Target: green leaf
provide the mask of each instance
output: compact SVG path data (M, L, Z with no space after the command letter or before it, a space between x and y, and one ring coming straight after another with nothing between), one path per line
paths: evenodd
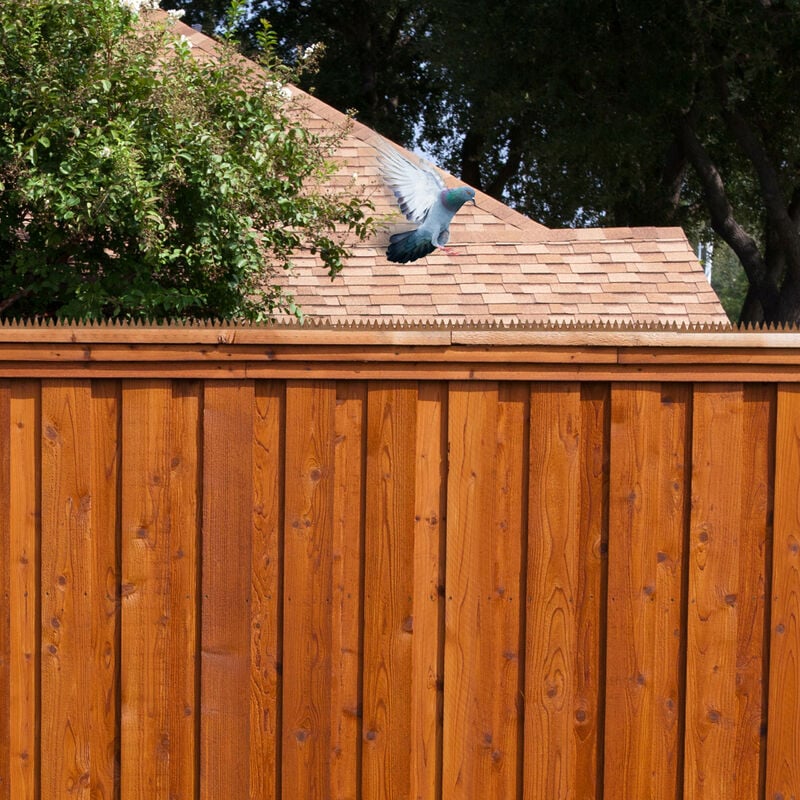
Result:
M243 93L242 86L253 84L248 65L223 44L218 62L205 63L175 52L173 35L160 22L141 16L133 28L131 15L118 3L107 0L21 0L0 4L0 176L0 221L25 219L26 237L14 237L12 249L0 252L0 281L30 288L5 314L89 317L162 318L178 314L188 317L267 318L288 303L270 277L288 263L303 241L317 241L326 232L353 224L352 197L346 194L323 197L302 189L306 176L333 174L315 137L293 131L276 107L274 92ZM287 81L284 71L265 76L275 84ZM338 241L324 251L336 257L343 251Z

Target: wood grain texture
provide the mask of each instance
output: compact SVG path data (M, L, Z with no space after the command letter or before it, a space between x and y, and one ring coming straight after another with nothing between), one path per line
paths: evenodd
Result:
M416 459L415 455L417 386L413 383L380 383L369 386L367 421L366 515L364 596L362 797L376 800L410 796L412 783L413 750L418 744L412 741L412 676L414 653L414 556Z
M255 385L255 413L253 425L253 504L251 631L250 760L250 799L255 800L277 800L280 796L280 718L282 644L281 640L283 527L284 515L283 495L284 491L283 469L285 416L285 391L281 382L260 382Z
M771 400L768 388L733 385L721 387L697 386L694 393L691 538L688 613L685 784L685 798L752 797L762 784L763 764L763 648L765 605L764 591L768 548L768 525L771 472Z
M111 800L119 795L120 755L120 635L121 629L120 598L120 444L121 388L119 382L108 380L94 380L91 387L92 511L93 542L92 565L94 576L94 589L91 657L95 666L92 679L91 717L93 757L91 797Z
M9 601L5 606L9 615L10 648L9 652L10 684L13 689L14 703L9 706L10 783L10 798L24 800L36 798L39 787L39 705L40 631L39 606L40 596L39 549L40 485L40 388L37 381L14 382L13 391L8 397L6 425L9 460L9 487L7 528L8 536Z
M576 631L577 635L574 732L575 738L575 775L576 797L590 798L595 796L602 781L603 769L604 698L603 693L607 602L608 502L610 445L610 389L608 385L592 383L581 385L581 458L580 481L581 492L579 533Z
M778 388L774 526L774 538L772 574L770 650L766 789L765 796L770 799L800 797L800 385Z
M0 715L0 800L11 800L12 748L11 744L12 728L11 716L14 712L11 690L12 652L11 630L12 578L11 556L10 505L11 492L10 447L11 417L10 411L11 383L2 379L0 383L0 708L6 711Z
M197 645L198 496L200 387L197 383L179 384L167 382L125 383L122 396L122 482L121 538L122 560L122 701L121 748L123 799L166 798L195 791L196 727L197 722L195 664Z
M524 798L592 798L598 794L599 750L602 744L602 712L601 703L604 572L607 515L606 500L608 474L607 423L608 390L602 385L582 389L578 383L535 384L531 394L530 452L525 659Z
M738 520L741 514L741 478L743 470L743 416L741 387L733 385L714 391L704 387L695 388L693 423L692 505L687 656L687 695L685 795L689 799L732 797L735 791L736 702L735 697L736 660L736 623L735 598L738 590L739 542Z
M11 591L10 587L11 577L10 561L11 557L11 548L9 527L10 511L10 448L9 443L10 421L10 389L8 381L0 381L0 707L6 711L0 718L0 800L10 800L11 786L11 718L12 709L11 686L11 622L10 617Z
M755 792L762 793L765 784L769 633L767 625L771 576L773 530L776 403L776 386L750 385L743 388L744 410L744 473L742 485L743 500L741 526L742 531L737 612L738 617L736 674L737 730L735 757L737 783L735 800L749 800Z
M331 729L330 796L348 800L355 800L359 796L361 773L361 634L363 586L362 575L364 516L363 500L366 403L366 384L359 382L340 382L336 388L336 403L334 415L334 445L332 558L331 563L331 668L330 725Z
M286 389L286 432L283 635L282 764L282 790L284 800L293 800L298 797L320 800L329 796L331 783L331 748L332 612L333 595L332 574L334 524L333 514L336 404L336 384L328 382L288 382Z
M418 387L415 453L416 465L414 551L414 577L411 700L412 783L410 796L419 800L436 800L439 796L442 776L444 651L446 498L447 440L447 386L442 383L420 383Z
M246 800L502 797L530 800L662 797L786 800L800 793L800 622L800 386L779 363L786 346L757 355L728 348L724 370L695 385L701 370L716 370L711 352L576 349L482 344L475 364L463 346L430 353L383 341L372 362L371 344L304 347L301 337L276 353L301 379L228 381L224 342L172 374L172 362L147 362L129 381L72 379L87 370L74 359L57 380L0 378L0 799L240 797ZM267 339L236 349L237 375L272 374ZM753 368L780 372L762 383L721 384L723 375L750 376ZM86 362L114 376L127 346L120 340L108 362ZM653 382L688 366L679 386ZM310 380L321 373L348 377L337 381ZM597 383L600 367L616 384ZM57 371L59 345L47 357ZM215 375L205 383L179 376ZM161 379L142 378L156 365Z
M46 382L41 387L42 473L41 565L42 593L41 734L41 792L43 797L63 796L113 798L117 772L118 681L117 666L118 609L117 478L119 397L116 383Z
M528 387L503 384L480 384L454 387L449 398L450 475L448 485L448 535L446 581L446 620L443 796L451 798L501 798L517 796L519 779L521 662L522 562L525 528L523 497L526 483Z
M203 400L202 541L201 660L200 795L202 800L214 800L223 795L246 799L250 794L249 752L251 745L251 604L253 537L253 461L255 401L254 383L250 381L205 382Z
M680 795L682 759L683 662L682 593L685 522L688 505L688 430L689 396L687 386L616 384L612 389L608 597L605 747L606 768L604 798L662 798L668 800Z

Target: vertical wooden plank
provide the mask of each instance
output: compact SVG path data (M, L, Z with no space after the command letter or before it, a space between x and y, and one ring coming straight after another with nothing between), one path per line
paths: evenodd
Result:
M69 794L88 798L90 766L88 704L80 702L89 696L89 677L85 669L85 652L92 646L84 617L92 612L83 602L85 589L91 586L88 552L90 536L88 469L90 456L88 427L89 381L60 384L45 380L42 389L42 638L41 690L42 699L41 757L48 767L42 771L42 792L45 797L54 797Z
M766 797L770 799L800 797L800 385L784 385L778 388L774 521L775 526L773 555L769 673L769 719L767 745Z
M329 795L331 780L330 768L331 636L333 514L334 431L336 407L336 385L332 382L308 382L288 381L286 389L286 445L284 573L282 793L284 800L300 797L321 800Z
M348 800L357 800L360 782L360 735L361 683L362 555L364 464L363 452L366 387L364 383L348 381L337 383L334 425L333 523L331 553L332 587L331 653L330 742L330 796Z
M41 743L41 789L43 796L112 797L115 790L117 740L117 605L117 439L119 406L117 388L113 383L44 381L42 387L42 474L41 573L42 586Z
M286 502L285 539L283 713L284 743L283 797L355 798L359 793L361 744L360 740L362 579L365 383L291 382L287 385Z
M521 575L523 536L523 491L528 393L527 385L463 384L452 388L449 406L449 436L451 465L448 484L448 537L446 579L446 621L443 796L450 798L504 798L517 796L519 735Z
M92 690L90 713L92 763L91 792L92 800L118 798L120 765L120 587L120 544L119 540L120 506L119 494L121 391L120 382L108 380L93 380L91 391L91 463L92 567L94 579L92 604L92 638L91 657L93 661Z
M776 401L776 387L763 384L750 384L743 387L744 413L743 417L744 471L742 489L741 545L736 603L737 627L736 681L737 723L735 754L734 758L737 782L734 800L748 800L754 796L763 796L766 770L766 737L767 668L769 631L767 627L768 587L771 577L768 572L772 559Z
M195 781L196 682L195 678L198 539L198 437L201 389L197 383L161 381L127 381L122 390L121 542L122 558L122 670L121 775L124 800L193 796Z
M692 504L687 654L686 747L685 796L690 799L732 797L735 791L735 768L734 763L736 706L735 699L736 631L735 603L740 543L737 523L741 513L741 480L743 469L743 416L741 387L727 385L719 387L699 386L695 388L693 426Z
M118 796L119 764L119 701L120 695L119 672L120 659L119 644L120 629L119 584L119 464L120 446L119 431L121 410L120 401L120 384L116 381L92 380L91 403L91 488L92 542L91 565L93 574L92 609L92 691L89 710L90 742L92 757L91 798L111 798Z
M283 480L285 412L284 383L277 381L255 383L255 411L253 435L253 532L252 549L251 671L250 725L251 735L250 766L250 800L277 800L280 796L280 737L282 569Z
M481 539L490 537L493 472L494 433L497 422L497 385L492 383L469 384L452 382L448 399L448 439L449 461L448 477L445 627L443 765L442 796L448 798L482 796L486 789L475 775L474 763L485 761L476 750L473 711L475 689L480 677L477 637L489 635L484 628L476 629L476 620L486 589L480 582L480 561L490 556L481 546ZM488 725L489 748L495 732ZM474 585L480 585L480 595L470 591Z
M412 783L412 714L411 689L413 662L414 532L416 461L415 454L417 385L379 382L369 384L366 490L366 522L364 596L363 761L362 795L365 800L410 796Z
M687 798L747 797L758 796L763 768L762 759L764 590L767 555L771 449L771 404L767 388L732 385L697 386L694 395L691 535L687 653L685 792Z
M38 722L39 707L38 686L40 624L38 606L40 596L38 523L40 508L39 480L40 438L40 384L36 381L14 381L12 389L7 396L6 419L0 423L8 449L9 481L3 484L9 490L7 525L2 529L8 532L8 545L9 595L5 608L9 618L9 668L11 695L8 715L10 752L9 775L10 798L25 800L37 797L39 773Z
M574 708L575 765L574 770L575 793L577 798L595 798L602 783L604 753L603 744L604 722L603 692L606 649L608 516L610 437L610 387L606 384L582 384L580 392L580 511L575 625L577 633Z
M530 468L525 705L525 776L524 797L529 800L547 797L556 800L571 796L577 749L573 733L576 677L573 656L577 636L576 603L580 515L580 461L581 408L579 385L537 386L531 396Z
M11 675L12 666L11 613L12 592L11 587L11 552L10 499L12 494L10 463L10 417L11 383L5 380L0 382L0 708L6 712L0 715L0 800L11 800L12 747L11 743L12 727L11 716L12 712Z
M605 758L607 763L604 798L673 798L678 797L682 750L680 715L682 707L682 623L681 618L683 543L687 504L687 417L689 397L687 386L662 386L658 384L617 384L612 388L608 600L607 677Z
M251 622L250 613L253 540L253 484L254 384L249 381L209 381L205 383L203 417L203 481L201 669L200 797L209 800L224 796L247 798L250 792L250 676Z
M444 601L446 481L447 459L447 384L426 381L419 384L417 408L414 555L414 577L411 703L412 782L410 796L419 800L437 800L441 788L444 657Z
M602 743L602 710L600 706L600 684L602 679L604 564L607 513L606 498L608 452L606 438L608 391L603 385L581 390L579 383L535 385L531 395L529 522L528 530L524 756L524 797L533 800L540 798L592 798L598 795L598 753Z

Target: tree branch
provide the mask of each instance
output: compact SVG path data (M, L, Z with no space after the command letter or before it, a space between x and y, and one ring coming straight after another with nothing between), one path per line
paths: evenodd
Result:
M688 159L697 174L704 191L714 230L726 241L742 263L751 287L756 291L766 320L774 320L777 313L780 297L779 288L768 273L766 264L755 241L736 220L720 173L697 137L689 113L681 119L678 129L678 135Z
M673 140L666 152L661 177L661 184L664 189L664 195L669 217L674 217L679 206L687 161L684 149L677 135Z
M31 290L29 287L25 289L21 289L5 298L0 301L0 314L4 313L6 310L18 300L30 294Z
M475 127L471 127L467 131L462 142L460 156L460 177L466 183L478 189L483 189L480 168L481 155L485 141L483 136Z
M486 187L486 192L493 197L500 199L508 181L518 174L523 151L522 140L522 128L518 125L514 125L510 130L507 158L503 162Z
M722 113L723 118L745 154L754 166L758 179L767 214L795 271L800 272L800 240L797 235L796 226L793 222L782 191L778 175L759 137L739 111L727 107Z

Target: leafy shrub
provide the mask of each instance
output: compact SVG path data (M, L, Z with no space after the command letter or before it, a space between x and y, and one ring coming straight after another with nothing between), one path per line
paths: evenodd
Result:
M138 12L141 0L20 0L0 4L0 315L99 318L219 317L258 320L294 306L272 281L301 247L318 253L332 277L342 268L346 236L366 237L372 223L360 198L323 189L332 168L328 159L336 140L316 137L287 115L283 70L271 56L262 70L240 57L229 44L221 43L217 60L193 58L188 40L176 36L164 16Z

